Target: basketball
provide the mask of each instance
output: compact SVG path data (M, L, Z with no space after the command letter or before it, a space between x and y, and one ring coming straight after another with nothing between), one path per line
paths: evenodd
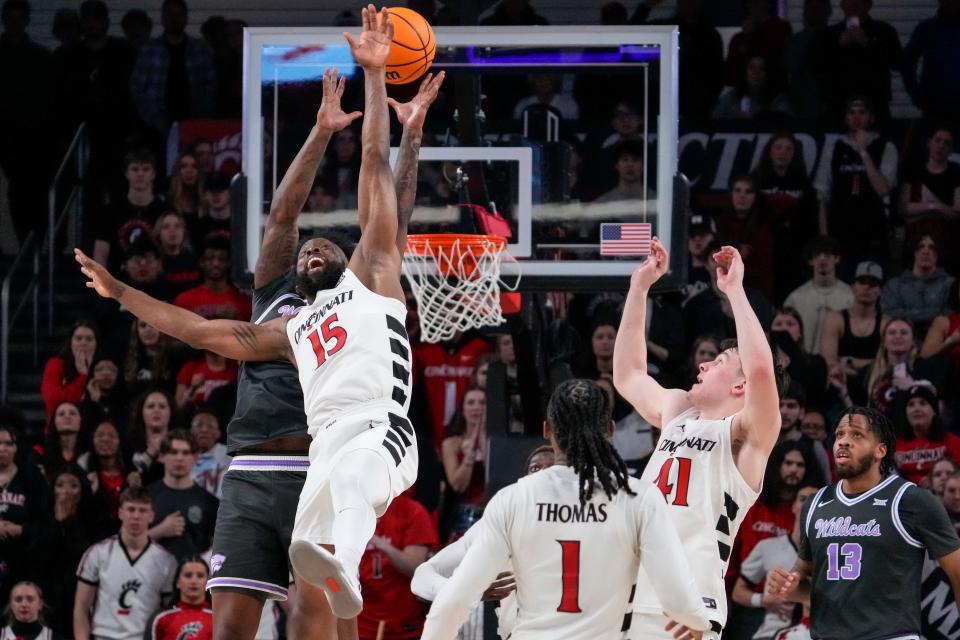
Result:
M388 9L394 25L394 37L386 65L386 83L391 84L406 84L418 79L428 70L433 61L436 48L436 40L431 25L418 13L408 8L396 7Z

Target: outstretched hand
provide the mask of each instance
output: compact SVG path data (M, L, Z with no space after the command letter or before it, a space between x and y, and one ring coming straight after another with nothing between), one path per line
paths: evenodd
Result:
M355 111L348 114L343 111L341 105L341 99L345 90L346 76L338 77L338 72L335 68L325 70L323 76L323 97L321 105L317 113L317 126L332 133L338 132L350 125L353 121L362 116L362 112Z
M122 294L125 289L125 285L112 276L104 267L86 255L80 249L75 248L75 259L81 266L81 272L91 280L86 283L86 287L95 289L98 294L103 297L117 299Z
M421 83L418 92L414 98L405 103L399 103L394 99L388 97L387 102L394 110L400 123L406 128L414 130L422 130L427 111L438 95L439 89L445 79L445 72L441 71L435 77L432 73L427 75Z
M651 250L650 254L646 259L633 273L631 279L631 286L647 290L661 277L666 273L669 263L669 259L668 252L657 237L653 237L651 245Z
M365 69L383 68L389 55L394 32L394 26L386 7L377 12L373 4L369 4L362 12L362 31L358 41L348 32L344 32L344 36L348 42L353 56L357 63Z
M717 287L725 294L729 295L734 289L743 288L744 264L741 255L737 249L729 245L725 245L712 256L717 265L716 273L717 275Z

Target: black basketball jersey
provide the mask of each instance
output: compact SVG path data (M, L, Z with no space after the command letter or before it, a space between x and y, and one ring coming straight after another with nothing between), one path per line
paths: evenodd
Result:
M896 475L890 475L870 490L858 495L846 495L840 483L825 487L805 502L801 517L800 559L812 561L811 632L812 638L826 640L855 638L862 640L905 638L916 636L920 633L920 588L924 557L928 552L935 560L959 548L960 542L942 505L933 495Z
M302 391L296 370L290 362L280 361L266 362L243 362L239 371L236 408L234 416L227 428L227 447L229 455L234 455L240 450L280 437L299 437L308 438ZM258 325L277 318L295 315L306 303L293 289L286 277L281 277L254 291L252 321Z

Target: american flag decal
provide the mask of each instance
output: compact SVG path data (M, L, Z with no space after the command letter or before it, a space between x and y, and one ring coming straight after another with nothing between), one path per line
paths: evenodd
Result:
M601 223L601 255L649 255L651 248L651 223Z

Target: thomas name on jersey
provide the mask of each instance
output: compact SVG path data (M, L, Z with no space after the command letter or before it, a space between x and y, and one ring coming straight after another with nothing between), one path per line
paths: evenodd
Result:
M317 321L329 311L336 306L353 299L353 290L346 290L330 300L321 307L309 315L305 319L297 329L295 335L295 340L298 344L302 335L305 331L309 331Z
M571 522L582 523L602 523L607 521L607 504L603 503L599 504L587 503L586 505L576 504L572 505L552 503L543 503L537 502L537 521L544 522L558 522L567 523Z
M695 437L686 437L678 442L667 438L662 438L658 446L658 451L669 451L672 453L681 448L686 448L695 449L702 452L712 452L718 441L693 436Z

